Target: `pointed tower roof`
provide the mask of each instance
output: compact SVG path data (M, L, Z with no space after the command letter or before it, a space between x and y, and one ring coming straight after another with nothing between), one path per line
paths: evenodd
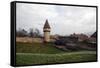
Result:
M50 28L50 26L47 19L46 20L46 21L43 28Z

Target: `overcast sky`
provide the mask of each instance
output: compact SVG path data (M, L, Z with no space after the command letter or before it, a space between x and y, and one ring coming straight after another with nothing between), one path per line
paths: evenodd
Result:
M96 8L90 7L85 7L69 6L65 6L51 5L35 4L17 3L17 15L16 19L17 17L16 23L17 21L17 31L19 28L24 29L28 31L31 28L36 29L34 28L38 28L40 31L42 35L43 33L43 27L45 23L45 22L47 18L51 28L51 34L67 35L74 33L83 33L87 34L92 33L96 31Z

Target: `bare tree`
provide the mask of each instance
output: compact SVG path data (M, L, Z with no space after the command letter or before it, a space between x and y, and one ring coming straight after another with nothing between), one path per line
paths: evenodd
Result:
M24 37L27 36L27 31L25 29L21 29L16 31L16 36L20 37Z
M36 28L34 33L35 33L36 38L37 37L40 37L41 35L39 29Z
M29 36L32 37L34 37L34 33L32 28L30 28L29 32Z

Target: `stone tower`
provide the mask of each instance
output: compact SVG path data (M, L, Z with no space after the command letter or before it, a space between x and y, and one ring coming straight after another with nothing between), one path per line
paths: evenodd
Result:
M51 29L49 24L47 19L46 21L43 28L44 36L44 42L50 42L50 29Z

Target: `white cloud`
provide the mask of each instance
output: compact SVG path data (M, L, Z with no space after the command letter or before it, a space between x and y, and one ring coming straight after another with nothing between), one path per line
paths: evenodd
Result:
M45 21L47 18L51 27L51 34L69 35L70 34L74 33L74 32L78 33L82 33L86 32L84 33L92 32L96 31L96 8L86 7L82 7L68 6L64 6L50 5L46 5L34 4L18 3L17 4L17 29L19 28L23 28L27 30L30 28L38 28L41 32L42 34L43 32L43 26L45 22Z

